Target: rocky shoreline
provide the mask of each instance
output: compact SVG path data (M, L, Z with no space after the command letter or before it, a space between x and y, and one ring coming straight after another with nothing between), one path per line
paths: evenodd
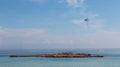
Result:
M66 52L62 52L64 53L60 53L48 54L43 54L29 55L10 55L10 57L39 57L52 58L82 58L95 57L102 57L100 58L105 57L100 55L95 55L83 53L76 53Z

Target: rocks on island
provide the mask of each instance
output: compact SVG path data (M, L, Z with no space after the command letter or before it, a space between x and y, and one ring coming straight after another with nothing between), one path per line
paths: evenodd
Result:
M48 54L43 54L29 55L10 55L10 57L39 57L52 58L81 58L94 57L103 57L105 56L95 55L82 53L76 53L66 52L62 52L64 53L60 53Z

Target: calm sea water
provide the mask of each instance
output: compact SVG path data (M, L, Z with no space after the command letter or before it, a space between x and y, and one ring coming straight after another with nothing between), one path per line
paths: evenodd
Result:
M0 67L120 67L120 49L55 49L51 50L18 50L0 51ZM28 58L10 58L9 55L14 54L37 54L52 53L56 53L59 52L71 52L82 53L86 53L97 54L106 56L103 58L34 58L36 57Z

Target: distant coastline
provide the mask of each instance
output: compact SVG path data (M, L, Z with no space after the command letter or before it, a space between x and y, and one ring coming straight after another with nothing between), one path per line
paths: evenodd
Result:
M49 54L42 54L28 55L10 55L10 57L39 57L52 58L83 58L96 57L105 57L101 55L95 55L83 53L79 53L65 52L61 52L63 53L59 53Z

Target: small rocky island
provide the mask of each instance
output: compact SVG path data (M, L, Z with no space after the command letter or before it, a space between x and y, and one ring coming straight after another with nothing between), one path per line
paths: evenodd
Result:
M29 55L10 55L10 57L39 57L52 58L83 58L96 57L103 57L105 56L95 55L82 53L76 53L66 52L62 52L64 53L60 53L48 54L43 54Z

